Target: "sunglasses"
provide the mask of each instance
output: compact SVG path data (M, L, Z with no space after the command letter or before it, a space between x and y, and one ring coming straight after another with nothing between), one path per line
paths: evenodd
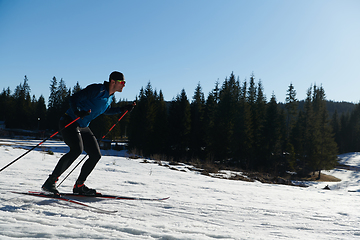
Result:
M127 82L124 80L116 80L120 83L125 84Z

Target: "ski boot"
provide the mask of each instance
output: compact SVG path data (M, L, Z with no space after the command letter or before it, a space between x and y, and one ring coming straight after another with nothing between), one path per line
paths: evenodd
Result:
M84 182L76 182L73 188L73 193L76 194L89 196L93 196L97 195L97 193L95 189L91 189L86 186L85 186Z
M56 195L60 194L59 193L59 192L56 187L56 183L58 179L58 177L51 175L49 175L49 177L42 186L42 190L46 192L52 193Z

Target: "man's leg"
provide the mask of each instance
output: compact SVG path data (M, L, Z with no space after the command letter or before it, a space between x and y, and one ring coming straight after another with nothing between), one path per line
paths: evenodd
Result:
M66 128L61 132L64 142L70 147L70 151L61 157L52 174L58 177L65 171L69 168L69 167L78 157L83 151L84 150L83 143L83 142L78 125L75 123ZM70 117L66 115L67 116L65 120L64 121L60 121L59 125L61 129L67 124L73 120Z
M81 134L84 145L84 150L88 153L89 157L83 165L79 176L74 186L73 192L81 194L90 195L96 194L96 190L94 189L90 189L85 186L84 183L89 175L95 167L97 163L101 157L100 149L96 138L90 129L90 128L86 127L88 128L81 128Z
M70 148L70 151L66 154L61 157L52 173L46 181L42 187L43 190L55 193L58 193L55 184L58 178L76 159L83 151L83 142L80 134L78 125L75 123L64 129L61 133L64 141ZM60 129L63 129L65 125L66 125L73 120L70 117L65 115L60 120L59 125Z

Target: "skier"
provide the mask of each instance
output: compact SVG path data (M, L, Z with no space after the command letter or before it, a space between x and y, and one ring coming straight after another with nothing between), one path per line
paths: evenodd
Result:
M112 103L115 92L121 92L125 86L125 82L124 75L120 72L115 71L110 74L108 83L106 80L103 84L92 84L74 94L70 98L70 107L62 117L59 122L60 129L65 129L61 131L64 142L70 147L70 151L61 157L52 173L42 186L43 191L59 194L55 184L59 177L77 158L82 153L84 149L89 157L83 165L79 176L73 188L73 193L84 195L95 195L97 190L88 188L84 183L88 176L90 174L101 157L100 149L96 138L89 127L90 122L98 116L102 114L112 115L127 111L131 111L135 104L127 105L123 107L111 108L110 105ZM66 128L63 127L78 117L81 118Z

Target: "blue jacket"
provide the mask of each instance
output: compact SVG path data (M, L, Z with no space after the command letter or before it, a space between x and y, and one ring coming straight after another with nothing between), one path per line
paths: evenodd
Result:
M89 126L90 122L97 117L102 114L110 115L122 113L123 108L111 108L111 104L115 95L109 95L109 89L108 82L104 82L104 84L92 84L81 90L82 91L77 92L70 97L70 108L66 112L72 119L76 119L77 117L74 112L77 110L82 111L87 111L91 110L90 114L76 121L80 127L85 127Z

